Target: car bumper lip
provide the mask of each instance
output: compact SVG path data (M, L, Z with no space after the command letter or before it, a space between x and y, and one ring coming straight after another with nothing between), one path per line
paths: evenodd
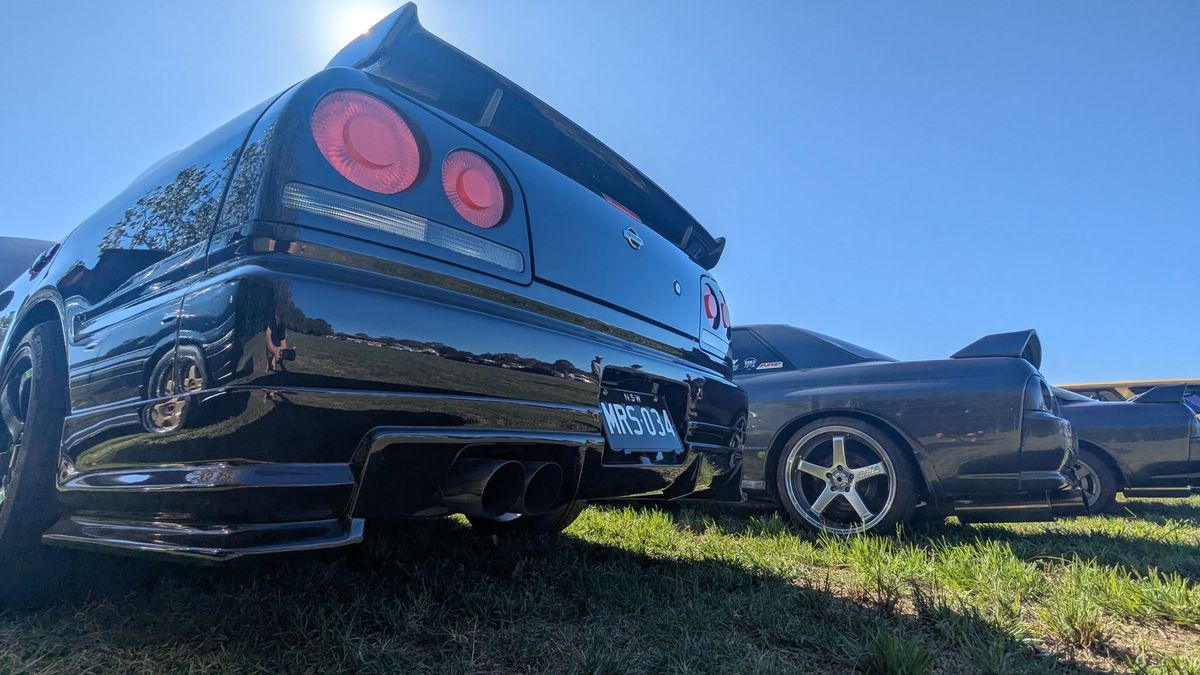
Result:
M1067 472L1049 471L1028 477L1032 489L1022 493L1010 495L986 495L966 500L956 500L953 504L953 514L964 522L1042 522L1064 517L1087 515L1086 501L1074 478ZM1022 473L1022 485L1025 485L1026 475Z
M70 548L205 563L225 563L262 556L312 552L360 543L364 538L365 520L344 518L284 523L260 523L233 525L187 524L147 520L128 520L75 515L62 518L41 537L45 543Z

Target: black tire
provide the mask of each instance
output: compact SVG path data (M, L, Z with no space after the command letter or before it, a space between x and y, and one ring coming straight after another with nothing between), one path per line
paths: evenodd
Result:
M1080 448L1075 455L1072 467L1078 479L1090 513L1103 513L1112 511L1115 506L1116 495L1122 488L1118 475L1104 457L1088 449Z
M498 520L473 516L468 516L469 521L477 533L485 535L502 535L552 533L561 532L573 524L587 504L586 500L573 500L546 513L534 516L522 515L506 520Z
M889 434L874 425L854 418L828 417L810 423L791 436L779 454L776 467L776 493L779 502L792 521L807 529L841 535L892 531L912 517L922 489L914 463L908 451ZM842 456L838 462L839 437Z
M68 404L65 357L59 326L51 321L35 326L21 338L0 372L0 454L0 540L0 603L13 607L37 601L35 595L47 593L45 579L32 580L33 572L48 562L50 553L41 543L41 536L55 521L60 513L56 482L63 424Z

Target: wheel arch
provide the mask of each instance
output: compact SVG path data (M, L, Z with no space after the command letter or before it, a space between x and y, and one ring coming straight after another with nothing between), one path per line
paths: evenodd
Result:
M774 498L778 498L776 486L777 468L778 462L788 440L800 429L815 421L827 418L840 417L855 419L877 426L890 436L908 455L913 462L921 479L921 496L930 501L937 501L940 494L938 479L927 466L922 453L917 450L920 446L889 421L876 415L858 410L839 409L814 411L793 419L779 429L771 443L765 463L765 481L768 492Z
M36 325L46 322L55 322L60 330L60 342L59 347L65 353L68 342L62 304L56 295L48 293L40 293L33 296L27 306L20 311L11 331L2 355L0 355L0 366L6 364L21 338Z
M1085 449L1101 458L1114 473L1119 483L1118 489L1122 490L1129 485L1127 477L1127 473L1120 463L1110 451L1101 445L1089 440L1079 439L1077 443L1080 449Z

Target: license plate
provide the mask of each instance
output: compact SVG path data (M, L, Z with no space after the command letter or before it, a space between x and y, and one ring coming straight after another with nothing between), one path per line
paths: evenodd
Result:
M656 463L683 455L683 445L672 422L664 396L606 388L602 388L600 402L605 431L612 452L629 456L640 455L641 463Z

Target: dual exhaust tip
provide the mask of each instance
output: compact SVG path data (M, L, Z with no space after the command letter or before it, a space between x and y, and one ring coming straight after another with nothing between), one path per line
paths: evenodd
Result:
M561 491L563 480L563 471L557 464L549 462L524 462L509 460L467 458L459 460L453 464L443 485L442 500L445 506L457 512L494 519L508 513L527 515L540 515L550 510Z

